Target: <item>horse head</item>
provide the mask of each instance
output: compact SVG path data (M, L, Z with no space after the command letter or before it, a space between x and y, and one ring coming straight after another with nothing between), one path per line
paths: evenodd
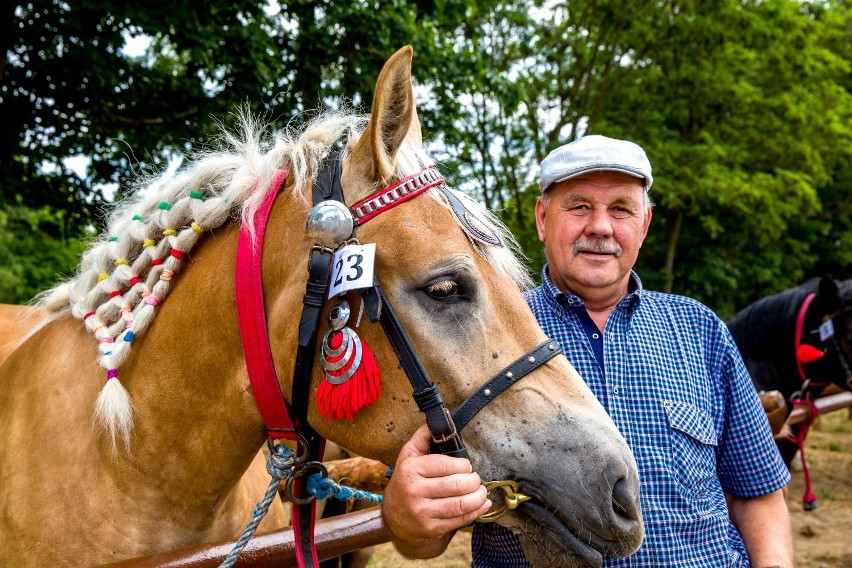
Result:
M47 521L34 506L0 495L0 556L26 562L32 543L41 543L50 563L99 562L238 535L258 495L256 454L267 436L247 375L236 318L233 268L240 226L234 219L252 220L281 170L287 170L286 184L271 207L264 239L252 243L264 251L261 274L270 347L284 399L293 401L292 380L309 256L315 243L305 229L312 184L338 141L342 145L340 183L349 208L435 164L424 150L411 81L411 48L403 48L389 59L378 78L370 119L344 114L318 118L297 135L285 134L264 144L249 120L244 137L231 139L236 150L208 154L163 187L117 209L108 232L86 254L77 277L48 296L45 304L57 311L56 318L31 337L4 363L1 396L9 402L0 419L0 438L9 441L0 454L0 464L62 468L77 484L52 500ZM600 565L602 555L626 556L639 547L643 536L636 465L627 445L589 389L564 357L557 355L489 401L461 431L475 469L485 479L518 481L520 492L533 498L498 521L518 532L533 565ZM375 243L375 274L419 358L450 410L456 409L490 377L547 339L524 301L520 287L528 284L528 274L513 252L509 232L481 206L448 188L435 187L358 225L353 235L360 243ZM361 455L393 464L401 447L423 421L407 377L381 325L357 316L363 303L356 291L345 293L353 312L347 323L371 349L381 373L381 395L346 420L319 411L315 397L326 377L320 365L313 365L306 418L319 434ZM5 466L0 474L25 500L37 490L27 473ZM37 451L41 441L60 432L71 451L55 457ZM84 420L105 381L99 408L106 430L98 435ZM333 302L326 301L320 321L329 323ZM97 363L91 355L93 333L101 351ZM78 532L84 547L69 546Z
M852 311L852 279L844 280L836 280L827 275L818 280L810 306L805 315L800 347L797 353L797 358L803 371L813 382L833 384L845 390L852 390Z

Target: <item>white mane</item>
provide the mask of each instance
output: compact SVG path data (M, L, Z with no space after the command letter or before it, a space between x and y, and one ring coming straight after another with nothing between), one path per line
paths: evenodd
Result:
M84 254L76 276L41 295L40 304L55 312L69 311L82 321L98 342L100 366L106 370L107 380L96 403L96 417L114 441L120 437L128 447L133 425L133 407L127 392L118 380L118 370L129 355L132 342L151 324L159 304L164 300L185 258L204 233L218 228L235 218L251 219L262 202L263 192L253 192L255 187L268 187L277 169L286 168L300 198L307 200L313 178L335 141L347 134L346 150L356 142L368 117L344 112L316 117L301 130L287 129L270 139L264 139L266 129L246 115L241 117L241 136L224 135L229 149L200 155L179 175L163 181L157 192L142 191L155 180L141 184L128 200L116 204L105 232ZM524 288L531 284L527 270L514 254L519 248L509 232L493 215L471 199L464 201L509 244L508 248L489 247L477 242L472 242L482 256ZM397 156L397 174L406 177L433 163L424 150L405 144ZM441 199L431 190L432 197L443 204Z

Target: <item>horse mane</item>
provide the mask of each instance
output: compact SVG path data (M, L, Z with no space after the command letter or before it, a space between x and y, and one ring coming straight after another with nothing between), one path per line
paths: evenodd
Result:
M806 295L816 289L817 280L812 280L803 284L776 294L760 299L742 310L734 318L728 322L728 326L741 352L762 358L773 358L784 350L778 347L788 345L792 348L797 312Z
M289 126L269 138L267 127L244 111L240 112L238 134L222 132L222 149L199 153L177 176L143 179L127 199L114 204L107 228L84 253L75 276L38 296L36 303L50 310L55 318L68 311L83 322L99 344L99 365L107 371L107 381L96 403L95 415L114 440L120 436L128 448L133 425L133 407L128 394L117 378L119 369L129 355L132 341L152 323L158 304L164 300L186 256L203 235L239 217L253 231L252 219L265 196L254 188L268 188L277 169L286 168L297 197L308 203L311 185L322 161L338 140L345 136L344 155L355 145L369 117L346 111L316 115L301 127ZM499 234L508 247L498 248L470 239L479 254L524 289L533 284L517 243L507 228L480 204L456 192L485 224ZM398 177L406 177L435 162L421 149L405 143L397 155L396 166ZM428 194L439 203L445 203L433 189Z

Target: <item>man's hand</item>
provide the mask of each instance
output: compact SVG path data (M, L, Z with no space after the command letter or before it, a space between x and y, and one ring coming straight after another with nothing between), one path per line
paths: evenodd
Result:
M382 506L382 515L386 526L391 532L394 544L400 553L409 558L433 558L443 553L457 529L471 522L492 507L478 474L473 472L468 459L429 454L431 435L425 424L413 436L400 451L392 477L385 490Z

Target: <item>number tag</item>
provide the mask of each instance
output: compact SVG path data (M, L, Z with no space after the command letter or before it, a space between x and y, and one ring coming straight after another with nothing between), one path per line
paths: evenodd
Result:
M824 342L828 339L834 336L835 332L833 322L830 318L819 326L819 331L820 341Z
M328 299L350 290L368 288L373 285L373 279L375 256L375 242L362 245L349 245L342 247L335 252L334 256L330 287Z

